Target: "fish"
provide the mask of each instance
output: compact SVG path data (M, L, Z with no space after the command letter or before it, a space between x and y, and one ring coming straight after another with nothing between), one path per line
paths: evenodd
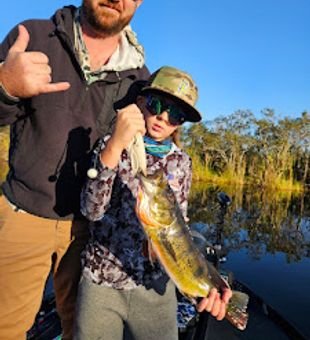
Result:
M230 288L228 283L222 278L216 269L205 257L195 244L176 200L174 193L170 187L162 170L153 175L146 176L140 173L139 178L139 186L135 208L136 214L139 219L153 251L168 275L173 281L181 293L195 303L201 297L207 297L212 288L216 288L220 293L224 288ZM248 319L248 314L246 311L249 298L247 294L237 291L232 291L232 296L227 306L225 317L238 329L243 331L246 327Z
M137 132L127 149L130 159L132 170L133 175L135 175L139 173L142 173L145 177L147 173L146 167L147 169L146 155L143 138L141 134L142 133Z

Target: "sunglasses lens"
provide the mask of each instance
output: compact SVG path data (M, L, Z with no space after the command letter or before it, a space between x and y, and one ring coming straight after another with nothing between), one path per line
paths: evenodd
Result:
M162 104L160 99L156 97L149 96L147 99L147 107L151 114L156 115L160 115L162 112Z
M159 115L163 112L166 111L168 112L169 122L172 125L181 125L185 120L185 115L183 111L176 106L172 104L164 104L164 103L160 98L153 96L149 95L147 98L147 105L146 103L147 108L152 115Z
M181 125L185 120L185 114L178 108L172 105L170 105L169 112L169 121L171 125Z

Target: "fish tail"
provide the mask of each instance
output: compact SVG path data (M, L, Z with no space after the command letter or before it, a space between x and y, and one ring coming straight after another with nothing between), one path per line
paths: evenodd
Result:
M246 311L249 299L248 295L242 292L236 291L231 292L233 293L232 297L229 302L228 307L227 305L226 319L232 323L236 328L240 330L244 330L246 328L248 319L248 314Z

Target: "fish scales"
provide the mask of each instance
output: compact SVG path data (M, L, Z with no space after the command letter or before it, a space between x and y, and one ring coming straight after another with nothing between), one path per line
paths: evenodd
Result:
M189 239L188 242L184 242L184 238L175 237L181 233L167 232L161 232L157 233L149 233L149 237L152 241L153 248L157 256L161 262L167 264L163 266L169 271L170 275L174 276L180 291L187 295L198 296L205 296L209 291L210 287L206 285L204 278L207 274L207 273L196 259L201 256L196 250L196 249ZM184 237L188 235L188 230L186 233L182 232L183 236ZM201 281L203 281L203 285L201 287Z
M138 217L151 244L153 250L167 273L177 286L181 293L190 298L194 299L198 297L207 297L212 287L214 287L220 291L224 288L230 286L221 277L213 266L208 262L195 245L193 241L177 203L173 192L169 186L162 171L152 176L148 176L140 175L140 185L137 198L136 211ZM234 292L227 309L226 318L235 326L241 330L245 329L247 323L248 315L246 311L248 300L248 295L240 292Z

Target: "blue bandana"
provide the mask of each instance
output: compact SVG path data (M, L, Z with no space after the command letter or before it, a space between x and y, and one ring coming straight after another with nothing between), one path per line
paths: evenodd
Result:
M148 136L144 136L144 142L146 153L156 156L160 158L164 158L170 151L172 146L172 142L169 138L163 141L156 141Z

